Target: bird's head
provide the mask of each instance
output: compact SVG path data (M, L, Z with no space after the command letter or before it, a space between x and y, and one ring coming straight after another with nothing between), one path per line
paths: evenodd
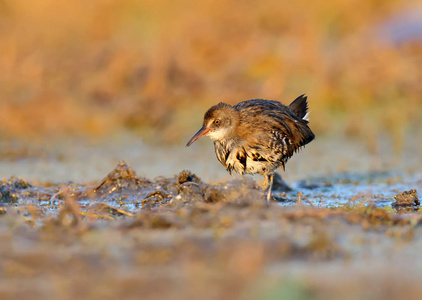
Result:
M198 139L204 136L209 136L213 141L227 139L233 137L234 133L234 129L237 123L239 117L238 113L232 106L225 103L220 103L210 108L205 114L204 117L203 126L199 130L188 142L186 146L189 146Z

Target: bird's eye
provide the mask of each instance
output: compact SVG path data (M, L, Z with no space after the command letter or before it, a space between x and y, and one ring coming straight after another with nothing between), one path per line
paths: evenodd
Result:
M219 125L221 121L218 119L217 119L213 122L217 125Z

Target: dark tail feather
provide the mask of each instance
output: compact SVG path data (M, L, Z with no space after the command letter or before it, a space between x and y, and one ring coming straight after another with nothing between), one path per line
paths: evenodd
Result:
M308 97L303 94L294 100L289 106L292 111L301 119L303 119L307 113L308 109L307 98Z

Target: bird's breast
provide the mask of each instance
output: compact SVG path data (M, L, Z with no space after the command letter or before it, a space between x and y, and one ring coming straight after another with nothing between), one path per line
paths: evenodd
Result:
M242 145L238 143L234 140L220 140L214 142L215 150L217 158L230 174L234 171L239 174L243 174L248 171L246 169L247 163L247 155L246 151Z
M280 166L280 155L274 156L273 154L265 153L265 157L258 152L265 152L263 151L258 151L255 149L251 149L241 143L237 143L232 140L227 140L223 141L216 141L214 144L217 158L231 175L233 171L240 174L263 174L271 172Z

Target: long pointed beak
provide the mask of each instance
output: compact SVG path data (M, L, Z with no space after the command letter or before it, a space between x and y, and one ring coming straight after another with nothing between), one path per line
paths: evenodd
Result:
M207 135L209 133L209 129L204 126L202 126L194 136L190 139L186 145L186 147L188 147L198 139L202 137Z

